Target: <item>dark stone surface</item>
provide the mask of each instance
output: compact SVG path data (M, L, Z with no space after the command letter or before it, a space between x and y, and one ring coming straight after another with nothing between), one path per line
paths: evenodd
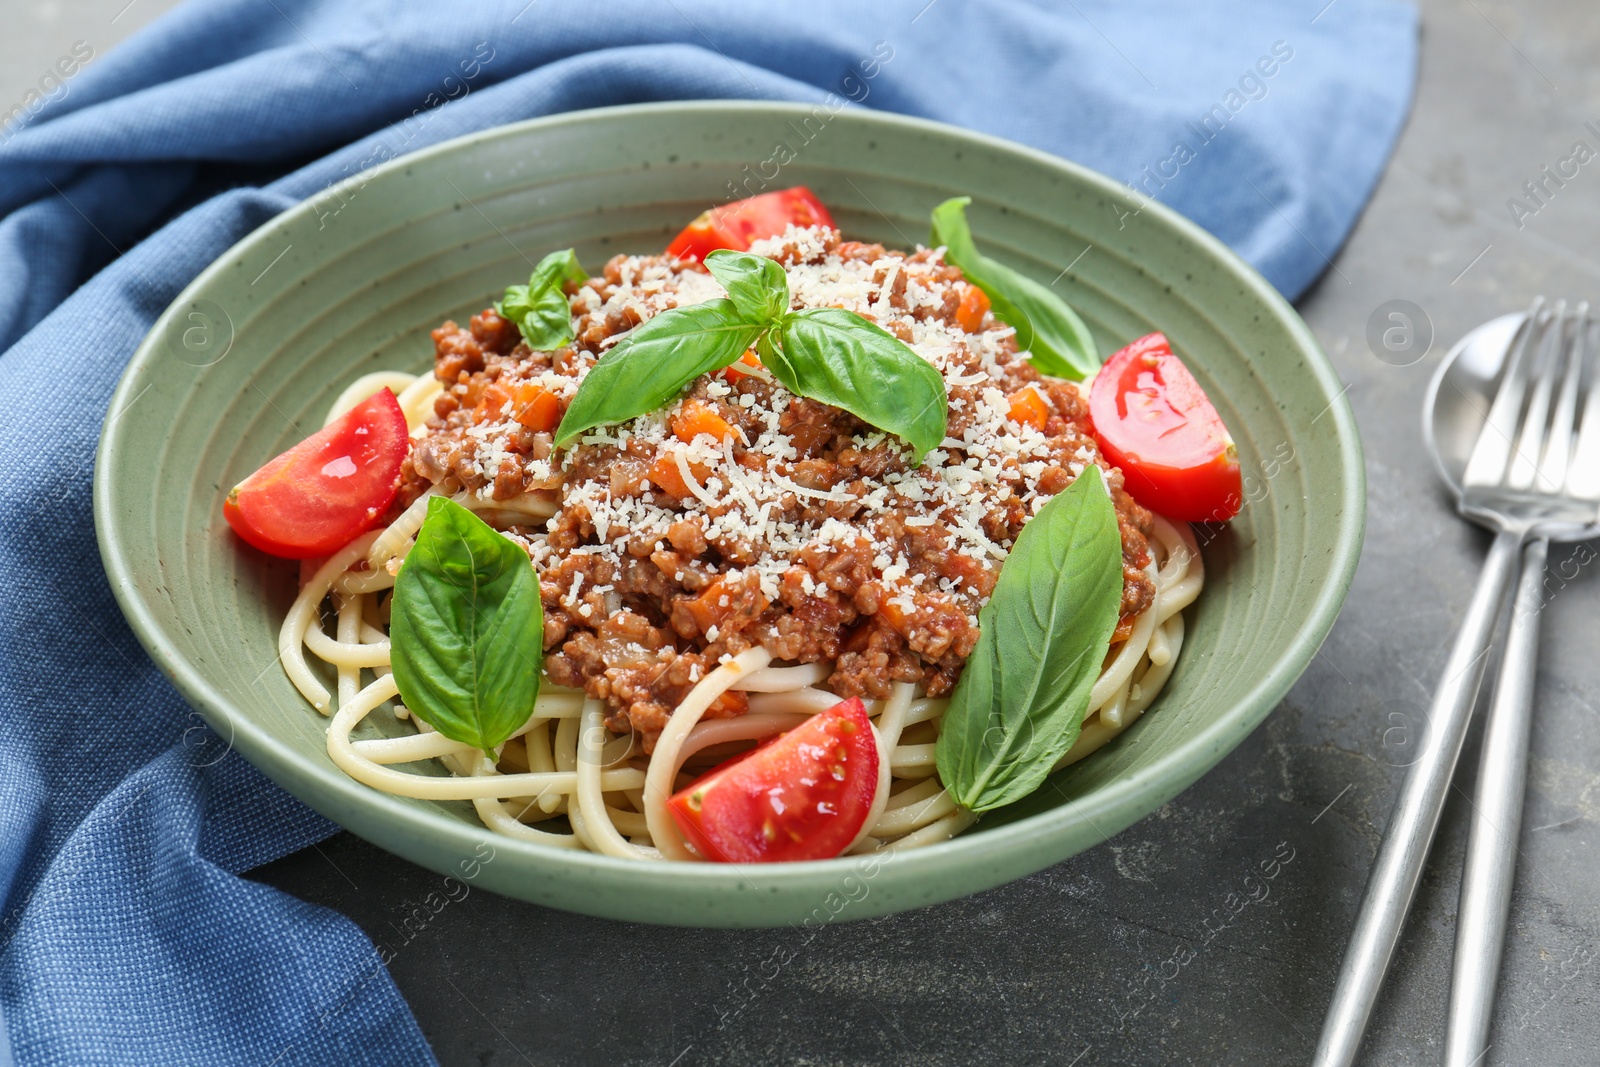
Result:
M826 928L807 944L796 931L725 932L650 928L568 915L476 892L432 915L409 942L399 928L441 879L345 834L255 872L257 878L347 914L397 954L390 968L443 1064L919 1063L1248 1064L1305 1062L1313 1046L1366 875L1454 625L1467 600L1487 539L1455 518L1421 450L1417 417L1425 382L1450 342L1485 318L1522 307L1534 293L1600 298L1600 161L1586 167L1518 229L1505 201L1580 139L1600 149L1600 67L1600 22L1590 0L1558 0L1519 7L1487 0L1427 0L1417 107L1372 206L1302 311L1349 386L1369 456L1370 515L1365 554L1343 615L1318 658L1269 721L1210 775L1153 816L1100 847L1009 887L915 913ZM1490 1064L1588 1065L1600 1061L1600 880L1593 846L1600 812L1600 622L1593 564L1553 595L1546 616L1527 816ZM1475 731L1405 940L1368 1037L1367 1064L1435 1064L1440 1056L1458 879L1477 752ZM1376 359L1365 341L1369 316L1389 299L1412 300L1430 316L1437 341L1421 362L1401 368ZM1294 854L1271 881L1259 880L1261 861Z

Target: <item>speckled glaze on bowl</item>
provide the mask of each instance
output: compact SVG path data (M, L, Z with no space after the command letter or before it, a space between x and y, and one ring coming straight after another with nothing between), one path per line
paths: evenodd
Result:
M1212 767L1264 719L1311 659L1338 614L1358 557L1364 522L1363 466L1356 428L1335 375L1297 314L1261 277L1200 228L1102 176L1040 152L942 125L853 109L832 116L820 130L809 108L758 103L705 102L606 108L497 128L399 159L276 217L207 268L165 313L132 359L109 410L129 412L106 426L98 455L93 503L103 559L120 604L150 654L199 712L249 761L309 805L371 842L442 873L475 872L475 884L536 903L612 918L687 925L759 926L860 919L946 900L1029 874L1100 842L1156 809ZM345 777L324 754L324 721L272 665L278 625L295 591L296 567L243 548L220 518L222 494L262 462L316 428L330 400L357 375L382 367L421 371L431 366L430 327L481 309L546 251L571 245L592 270L614 253L659 250L686 221L753 173L781 141L798 152L773 185L807 184L830 206L846 235L908 249L927 238L929 209L950 195L972 194L972 229L988 252L1056 287L1090 325L1103 353L1155 328L1166 332L1215 402L1238 442L1250 499L1240 519L1206 540L1207 589L1192 609L1180 665L1156 706L1102 753L1055 776L1036 794L947 843L890 857L762 866L639 863L508 840L483 829L467 804L413 801L376 792Z

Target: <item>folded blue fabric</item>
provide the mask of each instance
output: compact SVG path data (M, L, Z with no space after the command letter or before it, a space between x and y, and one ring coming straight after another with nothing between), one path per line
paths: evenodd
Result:
M1370 193L1408 107L1415 66L1415 12L1389 0L1221 0L1213 4L919 0L866 7L830 0L771 5L620 0L591 4L193 0L106 56L82 46L43 75L0 138L0 452L0 825L0 1058L27 1064L433 1063L426 1043L369 941L348 919L241 878L239 872L319 840L336 829L270 784L209 732L143 654L111 599L93 538L89 490L96 441L117 376L156 316L204 266L277 212L371 162L496 124L583 107L667 99L738 97L820 102L831 92L874 107L952 122L1015 139L1100 169L1184 212L1231 244L1293 298L1323 271ZM845 81L879 43L893 55L869 83Z

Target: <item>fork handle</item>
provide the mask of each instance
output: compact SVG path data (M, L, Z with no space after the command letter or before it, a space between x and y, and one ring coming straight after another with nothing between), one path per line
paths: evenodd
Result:
M1522 569L1504 654L1487 719L1461 889L1444 1059L1446 1067L1470 1067L1479 1063L1487 1045L1514 877L1525 791L1547 540L1535 537L1522 552Z
M1421 752L1406 778L1385 831L1312 1063L1316 1067L1349 1067L1354 1063L1366 1026L1411 906L1458 760L1504 598L1526 530L1516 529L1497 533L1434 696Z

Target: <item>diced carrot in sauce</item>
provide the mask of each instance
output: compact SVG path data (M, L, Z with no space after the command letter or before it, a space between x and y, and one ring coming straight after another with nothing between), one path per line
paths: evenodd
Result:
M1112 644L1128 640L1131 636L1137 620L1137 616L1121 616L1111 639Z
M877 613L897 631L904 634L908 623L908 614L895 599L889 599L882 603Z
M480 423L490 421L499 417L512 399L510 391L497 383L490 383L484 389L475 413L475 420Z
M737 362L723 369L722 374L725 379L732 382L746 374L738 369L741 365L758 368L762 365L753 349L746 351Z
M560 399L552 392L534 383L524 382L517 385L513 393L515 420L523 426L535 432L552 432L559 423L562 415Z
M683 604L702 634L706 634L721 624L728 614L728 608L722 601L730 599L723 578L717 578L704 588L698 596Z
M649 469L647 476L652 483L664 492L678 499L685 499L693 495L685 482L674 455L669 453L658 458ZM687 464L696 482L703 484L710 473L710 468L703 464L691 462Z
M990 309L990 302L986 294L976 286L969 284L961 299L956 312L957 322L966 333L976 333L982 330L985 318Z
M686 444L692 443L699 436L708 435L720 441L735 437L735 429L709 405L699 401L691 400L685 404L680 414L673 419L673 430L678 439Z
M1007 396L1010 403L1009 418L1013 421L1032 426L1042 432L1045 430L1051 411L1050 407L1038 390L1029 386Z
M673 457L669 454L658 457L649 469L647 476L652 483L664 492L679 499L688 497L690 493L685 483Z

